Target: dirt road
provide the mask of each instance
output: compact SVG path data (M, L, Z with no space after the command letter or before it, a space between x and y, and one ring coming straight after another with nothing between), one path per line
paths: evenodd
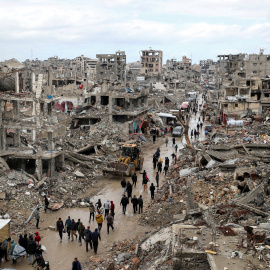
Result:
M92 231L97 227L97 223L92 221L88 224L89 216L89 212L88 208L72 208L70 209L62 209L55 212L41 213L40 232L42 239L41 243L47 248L47 254L44 255L45 260L49 260L52 270L63 269L71 269L71 263L76 256L81 262L94 254L93 250L86 252L84 242L81 247L77 241L70 242L67 238L67 234L65 234L61 243L58 233L47 229L50 226L55 226L57 220L60 216L64 221L69 215L77 221L79 217L85 226L90 225ZM100 242L97 256L104 257L112 246L114 241L118 241L142 236L146 231L151 231L152 227L142 226L138 225L139 214L133 214L133 209L131 203L128 205L126 215L122 214L122 209L120 205L122 190L120 182L122 178L107 176L94 188L103 187L99 193L95 196L91 197L91 201L96 202L99 198L104 203L107 199L114 202L116 207L115 212L115 230L108 235L106 222L103 223L103 227L101 231L101 242ZM159 145L163 161L167 156L171 161L171 155L174 151L174 147L172 147L172 139L170 136L168 148L164 145L165 138L158 138L155 144L149 144L143 151L145 160L142 171L145 169L151 182L155 183L155 176L156 170L153 169L152 157ZM142 176L137 171L138 179L137 187L133 189L133 195L137 196L142 195L144 200L144 205L147 206L151 200L149 191L143 193ZM29 263L28 259L19 259L15 269L21 270L30 269ZM160 186L164 180L164 173L160 178ZM176 142L180 147L180 138L176 138ZM6 263L4 267L12 267L10 263ZM132 182L130 178L126 177L126 179ZM33 233L37 230L32 230L31 233Z

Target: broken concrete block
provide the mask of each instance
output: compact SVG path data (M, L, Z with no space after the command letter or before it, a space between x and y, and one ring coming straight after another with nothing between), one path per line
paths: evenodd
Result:
M80 177L85 177L84 174L79 171L76 171L74 172L75 176Z

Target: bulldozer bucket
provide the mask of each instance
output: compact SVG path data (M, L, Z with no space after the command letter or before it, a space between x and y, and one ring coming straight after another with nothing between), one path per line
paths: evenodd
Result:
M109 173L115 175L129 176L130 174L130 168L128 164L118 163L120 162L112 162L108 164L106 168L103 169L104 174L105 173Z

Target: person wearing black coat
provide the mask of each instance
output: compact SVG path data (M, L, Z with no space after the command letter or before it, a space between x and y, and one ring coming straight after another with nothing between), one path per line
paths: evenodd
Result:
M90 244L90 248L92 249L92 233L90 229L90 226L88 226L86 230L85 228L84 234L85 236L86 250L88 253L88 244Z
M133 204L133 209L134 213L138 213L137 212L138 198L137 200L136 195L133 195L135 196L131 199L131 203Z
M133 175L132 174L132 178L133 186L137 187L136 186L137 180L137 176L135 171Z
M139 210L139 214L143 212L143 202L142 195L140 195L139 199L138 197Z
M132 186L130 182L128 180L127 185L127 191L128 201L130 197L131 199L132 197Z
M157 165L158 171L160 174L162 171L162 164L160 160Z
M151 197L151 199L154 199L154 195L155 187L153 183L152 183L150 187Z
M24 236L21 241L20 244L21 246L25 248L25 249L27 253L27 245L28 241L27 234L24 234Z
M27 247L28 252L29 256L30 263L34 263L33 262L35 258L35 254L37 245L35 241L34 242L33 237L34 236L30 235L28 240Z
M175 138L174 136L172 140L173 144L174 146L175 144Z
M64 227L63 221L61 219L60 217L56 224L56 228L59 233L60 239L61 242L62 240L62 239Z
M153 160L153 169L156 169L157 159L155 154L154 153Z
M124 194L121 200L120 205L121 206L122 205L123 209L123 213L124 215L126 211L126 207L128 203L129 205L129 200L128 199Z
M123 189L122 194L122 195L125 194L126 190L126 188L127 184L125 179L124 179L121 181L121 185Z
M97 254L98 244L98 238L101 242L100 232L99 234L97 227L94 232L92 234L92 240L95 254Z

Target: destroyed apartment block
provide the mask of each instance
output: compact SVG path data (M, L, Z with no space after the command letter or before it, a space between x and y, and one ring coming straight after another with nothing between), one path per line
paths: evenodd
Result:
M101 89L94 94L90 94L85 97L85 102L83 106L90 109L86 109L85 113L78 114L73 118L72 125L73 128L80 127L85 129L89 129L93 125L102 120L106 120L112 122L125 123L129 123L128 129L130 133L136 132L141 123L141 118L147 113L149 109L148 102L149 88L141 88L137 91L131 91L123 88L120 90L116 90L112 91L107 88L107 84L103 83Z
M21 169L32 174L36 174L38 179L42 179L43 172L49 176L53 176L57 163L61 168L63 164L63 157L60 152L54 150L53 138L62 130L60 126L56 121L52 113L53 103L60 99L52 96L47 96L42 93L42 88L43 76L39 75L34 92L22 93L19 91L19 87L16 87L15 93L7 92L2 92L0 95L0 128L1 132L0 137L0 156L4 159L11 169L19 170ZM46 150L35 146L37 140L45 139L47 142Z

